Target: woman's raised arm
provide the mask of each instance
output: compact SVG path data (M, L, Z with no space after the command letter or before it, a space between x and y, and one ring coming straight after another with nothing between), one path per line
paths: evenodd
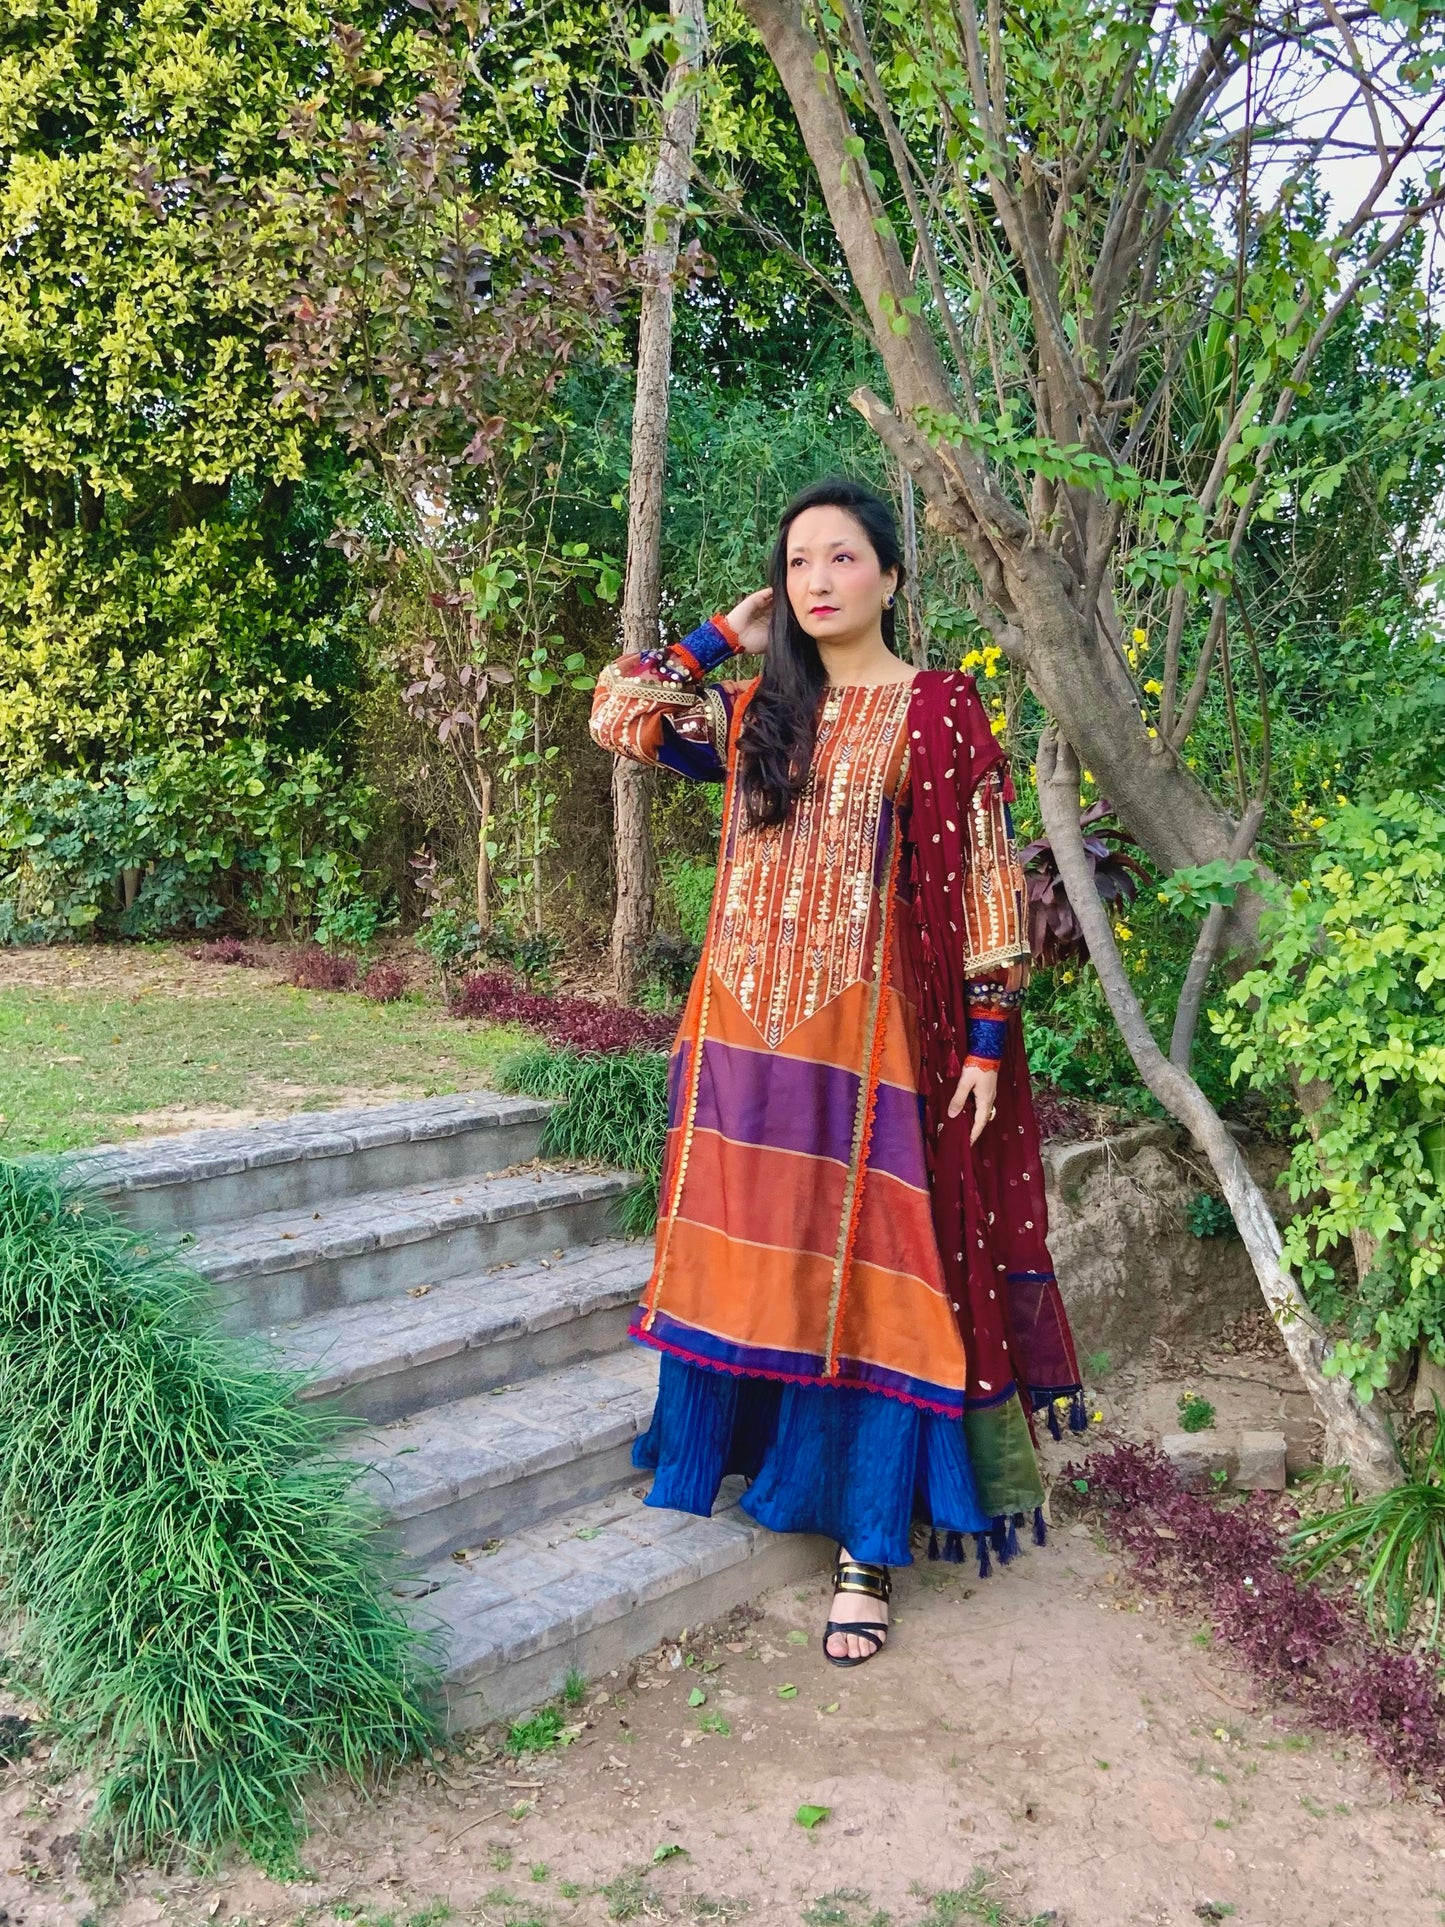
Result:
M713 615L680 643L615 660L602 671L594 696L590 724L591 735L602 748L635 761L663 766L696 781L721 781L726 774L728 735L733 708L744 683L707 681L708 672L741 652L762 647L767 619L754 605L772 598L768 590L745 599L730 615Z

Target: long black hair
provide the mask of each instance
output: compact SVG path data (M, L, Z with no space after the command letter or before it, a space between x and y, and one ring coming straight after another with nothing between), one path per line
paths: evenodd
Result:
M779 824L788 818L807 779L814 746L817 707L827 676L815 641L796 621L788 595L788 537L792 523L804 511L817 507L840 507L860 524L883 572L896 569L900 588L905 574L893 512L887 501L866 485L838 475L813 483L794 496L783 513L769 567L769 581L773 591L769 642L759 685L748 703L739 737L739 776L747 820L755 827ZM882 636L895 653L895 611L889 606L882 611Z

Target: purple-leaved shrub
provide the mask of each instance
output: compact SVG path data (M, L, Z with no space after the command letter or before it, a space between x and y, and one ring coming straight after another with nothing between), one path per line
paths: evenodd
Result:
M499 1023L517 1023L540 1031L554 1046L585 1054L605 1054L635 1050L660 1050L669 1047L678 1025L674 1017L611 1005L576 997L522 990L507 974L499 971L474 975L462 984L452 1006L455 1015L471 1018L484 1017Z
M405 995L408 987L406 974L400 967L391 963L379 962L372 965L358 986L361 994L371 1000L380 1003L396 1001Z
M1128 1555L1140 1583L1207 1617L1218 1639L1239 1654L1264 1686L1283 1694L1322 1729L1360 1737L1393 1773L1445 1795L1445 1714L1432 1669L1413 1655L1377 1644L1357 1617L1312 1582L1302 1581L1283 1567L1282 1521L1293 1525L1299 1516L1261 1491L1233 1502L1181 1488L1171 1464L1154 1448L1122 1443L1069 1470L1097 1506L1106 1535Z
M187 953L191 960L222 965L255 966L259 960L238 938L231 936L208 941L194 947Z
M293 987L325 991L348 991L356 987L357 967L353 958L332 952L313 942L298 953L286 979Z

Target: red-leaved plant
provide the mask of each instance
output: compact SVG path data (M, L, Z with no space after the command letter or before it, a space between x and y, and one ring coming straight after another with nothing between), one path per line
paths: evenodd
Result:
M252 952L236 937L223 937L196 946L187 953L193 961L223 965L244 966L255 966L259 961Z
M1028 933L1031 952L1036 962L1047 967L1068 960L1084 960L1089 955L1082 928L1069 900L1048 840L1041 837L1018 852L1028 891ZM1113 819L1113 804L1101 799L1080 813L1085 852L1099 896L1108 907L1124 906L1134 900L1141 884L1152 881L1149 871L1122 846L1133 841Z
M380 962L371 966L359 986L361 994L374 1002L387 1003L399 1000L407 993L408 982L405 972L396 964Z
M1128 1554L1140 1583L1207 1617L1218 1639L1238 1653L1263 1686L1283 1694L1318 1727L1362 1739L1392 1772L1445 1795L1445 1716L1432 1669L1410 1654L1377 1645L1360 1621L1312 1582L1302 1581L1283 1566L1282 1512L1292 1524L1299 1515L1262 1492L1228 1504L1180 1486L1173 1468L1157 1449L1124 1443L1067 1469L1096 1505L1107 1536Z
M347 991L356 988L357 966L352 958L329 951L314 943L302 949L297 955L287 976L287 981L296 988L326 991Z
M460 1017L484 1017L499 1023L516 1023L541 1031L554 1046L582 1053L603 1054L637 1050L661 1050L669 1047L678 1025L675 1018L564 995L551 995L523 990L504 972L483 972L464 981L451 1008Z

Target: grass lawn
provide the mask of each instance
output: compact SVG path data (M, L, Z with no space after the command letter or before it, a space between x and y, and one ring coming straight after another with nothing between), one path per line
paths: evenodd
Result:
M171 952L134 952L102 971L72 962L68 982L63 968L13 973L0 957L0 1154L57 1151L161 1130L196 1127L383 1099L437 1094L488 1084L499 1061L531 1038L517 1029L461 1023L418 995L385 1006L356 995L296 991L259 970L195 966Z

